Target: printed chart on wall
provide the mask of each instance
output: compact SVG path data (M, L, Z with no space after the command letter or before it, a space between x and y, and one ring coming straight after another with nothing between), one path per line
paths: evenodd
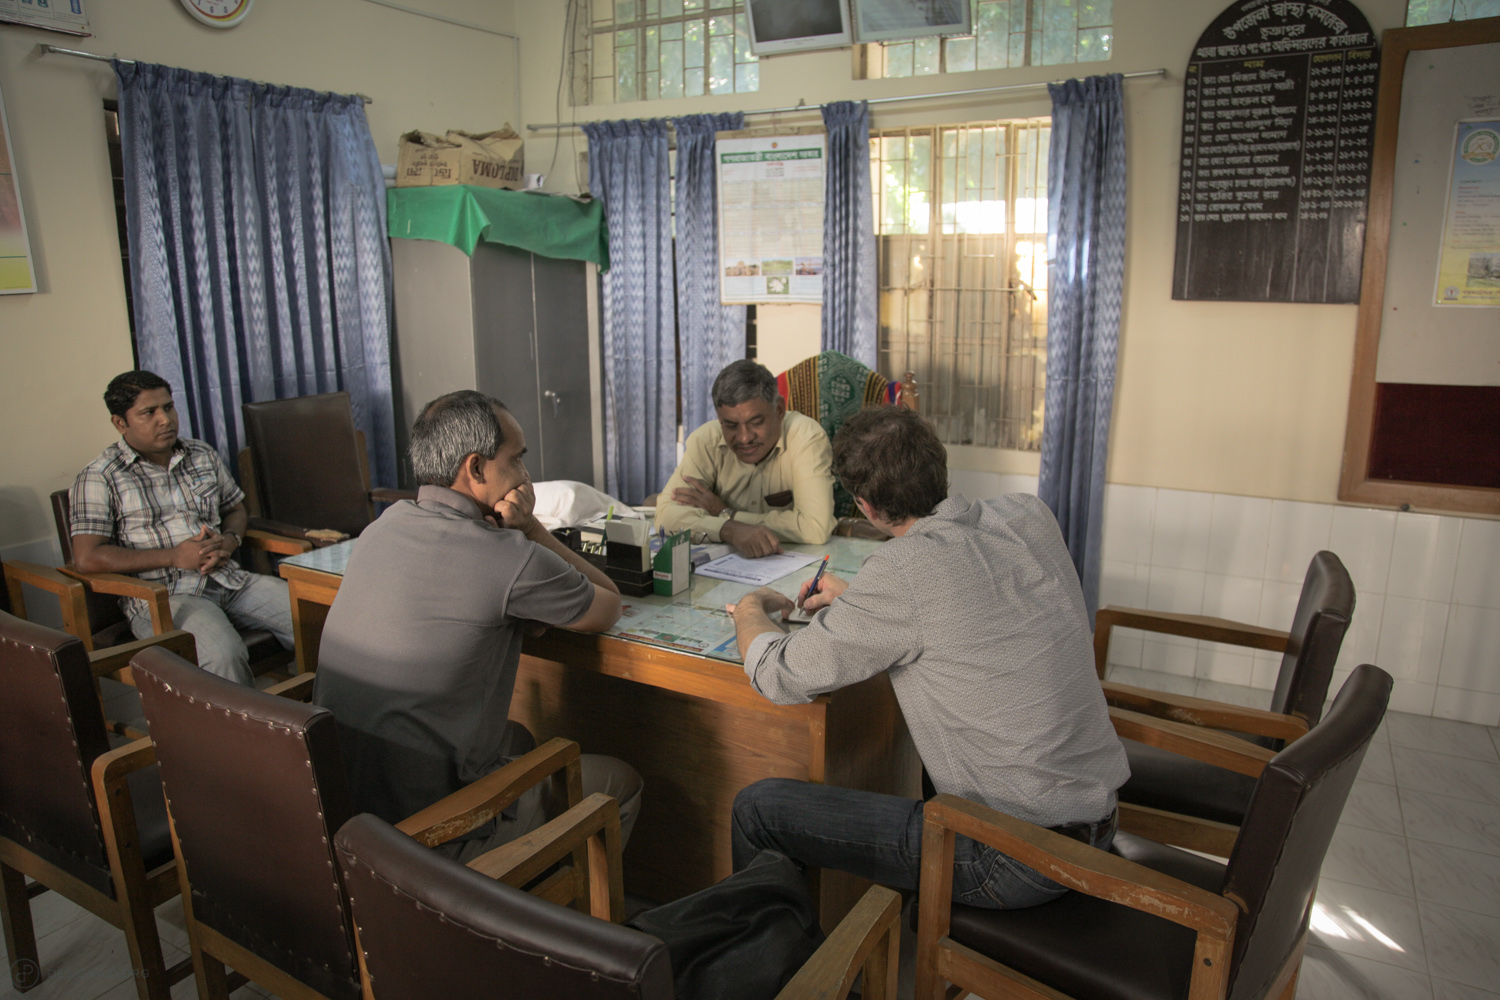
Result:
M1461 121L1457 125L1436 288L1436 306L1500 306L1500 119Z
M825 133L753 137L720 138L716 142L721 300L726 304L822 302L824 190L826 159Z
M1375 113L1378 54L1368 20L1349 0L1242 0L1228 7L1200 37L1185 73L1181 168L1173 298L1242 301L1353 303L1359 296Z
M3 95L0 95L0 294L34 292L36 287L26 228L14 166L15 161L4 108Z

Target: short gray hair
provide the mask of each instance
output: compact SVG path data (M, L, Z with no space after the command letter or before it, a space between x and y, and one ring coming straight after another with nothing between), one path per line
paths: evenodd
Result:
M741 359L728 364L717 376L710 391L714 408L733 407L759 397L769 403L774 403L778 395L777 379L766 367L748 359Z
M490 460L499 452L504 439L503 429L496 411L505 408L502 402L473 390L461 390L440 397L427 404L413 426L410 439L409 452L414 474L419 484L449 486L455 482L464 461L471 454L478 454Z

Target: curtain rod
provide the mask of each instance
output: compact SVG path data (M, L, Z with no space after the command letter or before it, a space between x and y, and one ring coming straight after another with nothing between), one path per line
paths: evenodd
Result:
M871 105L907 101L976 95L1020 90L1041 89L1055 83L1062 83L1067 81L1046 82L1015 84L955 91L872 98L865 102ZM745 116L763 115L812 111L819 106L808 104L804 101L795 106L748 111L744 112ZM579 127L579 123L527 124L527 130L536 131L548 129L559 130ZM1121 76L1126 79L1167 76L1166 68L1151 70L1125 73Z
M39 50L44 54L57 54L104 62L112 62L117 58L81 50L70 49L46 43L39 44ZM350 95L358 97L367 105L373 103L371 98L362 94ZM123 58L117 61L127 65L135 65L137 61Z

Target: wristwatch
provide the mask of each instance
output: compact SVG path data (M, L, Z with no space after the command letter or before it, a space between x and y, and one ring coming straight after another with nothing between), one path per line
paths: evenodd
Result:
M726 522L734 520L736 512L735 510L726 506L725 511L725 515Z
M239 548L243 543L243 538L238 533L231 530L225 530L222 534L231 535L235 538L235 549Z

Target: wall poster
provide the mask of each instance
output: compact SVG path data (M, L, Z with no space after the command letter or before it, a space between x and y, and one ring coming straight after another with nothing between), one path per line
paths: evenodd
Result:
M1456 130L1439 261L1435 300L1437 306L1500 306L1500 120L1459 121Z
M91 34L82 0L0 0L0 22L8 22L75 35L86 36Z
M716 142L721 300L725 304L823 302L823 228L825 197L826 133L815 133L745 137L720 137Z
M0 94L0 294L36 292L36 282L30 254L29 243L14 166L14 159L2 94Z
M1375 113L1378 54L1368 21L1349 0L1242 0L1228 7L1199 38L1185 75L1181 170L1173 296L1177 299L1347 303L1358 302Z

